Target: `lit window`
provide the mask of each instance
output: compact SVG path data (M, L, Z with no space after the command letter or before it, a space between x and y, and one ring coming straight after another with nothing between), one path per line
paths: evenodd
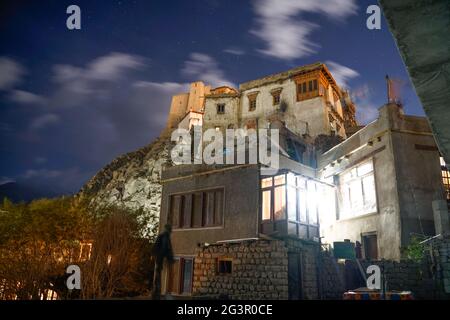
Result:
M285 219L286 198L286 188L283 184L282 186L275 187L274 192L274 219L276 220L280 220Z
M262 214L262 219L265 220L270 220L271 216L271 191L269 190L267 191L263 191L262 195L263 199L262 198L263 203Z
M280 220L285 219L286 201L286 179L284 173L283 175L279 175L272 178L266 178L261 180L262 196L262 220Z
M443 185L446 193L446 197L449 202L450 200L450 172L447 167L443 157L440 157L441 170L442 176Z
M262 221L290 220L289 221L312 225L318 225L318 217L320 201L319 196L321 190L318 183L310 179L308 179L290 173L279 175L269 178L265 178L261 180L262 212Z
M377 211L375 182L373 168L373 162L370 160L352 168L346 172L340 175L340 189L342 200L342 204L340 212L340 218L349 218Z

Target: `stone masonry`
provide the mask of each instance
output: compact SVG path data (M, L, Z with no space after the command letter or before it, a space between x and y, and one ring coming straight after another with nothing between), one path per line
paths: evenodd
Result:
M193 295L213 296L232 299L288 299L288 268L287 249L285 245L282 241L274 240L255 240L236 243L229 243L217 244L201 247L197 249L194 265ZM226 274L222 275L218 274L218 267L217 263L219 258L223 258L232 259L232 274Z
M196 252L194 264L193 294L199 296L219 297L233 299L288 299L288 253L298 253L301 257L301 290L303 299L319 299L320 295L319 268L319 247L317 243L288 238L283 240L270 240L262 239L237 242L222 243L199 247ZM232 274L218 274L218 261L222 259L232 260Z

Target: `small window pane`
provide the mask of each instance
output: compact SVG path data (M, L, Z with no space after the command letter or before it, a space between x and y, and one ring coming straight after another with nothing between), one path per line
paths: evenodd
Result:
M286 187L284 186L280 186L275 188L274 189L274 219L276 220L280 220L285 219L286 201Z
M262 219L265 220L270 220L271 216L271 192L269 189L268 191L264 191L262 194Z
M275 176L274 178L274 182L275 186L280 185L284 185L285 183L285 175L283 174L284 175Z
M297 178L297 186L302 189L306 189L306 180L304 178L298 177Z
M373 171L373 166L372 161L368 162L367 162L358 166L357 170L358 176L361 176Z
M363 184L364 200L364 204L365 210L370 211L375 211L376 209L376 194L374 176L370 175L364 178L363 179Z
M291 186L288 186L288 219L293 221L297 221L297 216L296 212L297 208L296 193L296 188Z
M287 178L288 184L292 186L296 186L296 176L294 174L290 173L288 173Z
M261 187L263 188L267 187L271 187L272 185L272 177L270 178L266 178L261 180Z
M309 223L312 224L317 224L317 200L318 202L317 195L316 186L314 181L308 180L307 185L307 189L308 197L307 201L308 209L308 213Z
M298 189L298 203L299 217L301 222L307 223L307 214L306 195L306 191Z
M183 277L182 292L185 293L189 293L191 292L192 284L192 278L193 260L191 259L184 259L183 268Z

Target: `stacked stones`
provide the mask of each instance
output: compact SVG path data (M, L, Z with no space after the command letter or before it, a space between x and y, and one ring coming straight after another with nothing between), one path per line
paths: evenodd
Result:
M441 280L442 280L443 291L447 294L450 294L450 239L446 239L438 243L436 251L435 249L435 254L438 258L438 262Z
M254 241L244 241L236 243L228 243L211 245L203 247L197 249L197 254L195 260L194 269L193 294L221 297L227 297L231 299L288 299L288 268L287 249L282 241L272 240L256 240ZM232 259L232 274L218 274L218 259Z
M318 265L319 249L318 243L307 241L299 239L289 238L285 240L286 246L289 252L294 253L298 253L301 255L302 285L302 293L303 299L319 299Z

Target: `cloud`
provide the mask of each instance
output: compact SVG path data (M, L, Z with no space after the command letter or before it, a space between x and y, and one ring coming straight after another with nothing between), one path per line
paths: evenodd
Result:
M21 104L28 104L43 105L47 102L46 98L36 94L27 91L21 90L12 90L9 95L9 99L14 102Z
M359 101L359 99L356 103L357 107L356 112L356 117L359 123L364 124L366 124L378 118L379 113L378 109L375 104L374 104L370 101Z
M355 70L332 61L326 61L326 64L330 71L333 77L341 88L349 88L348 81L354 78L359 76L360 74Z
M200 80L215 87L220 86L227 86L236 87L236 85L227 79L226 79L223 71L219 68L217 63L215 59L208 55L201 53L191 53L189 59L185 63L182 73L190 77L194 80Z
M352 100L356 103L356 118L360 124L366 124L374 120L378 117L379 113L378 109L377 104L373 102L373 95L372 97L373 92L370 86L366 82L354 89L350 92Z
M31 123L30 128L34 130L42 129L50 125L56 124L60 122L60 118L59 116L55 114L49 113L50 114L45 114L34 119Z
M316 52L319 45L309 39L313 31L321 26L305 20L306 14L316 13L331 19L340 21L344 18L355 13L357 8L356 0L255 0L252 7L256 17L256 26L249 32L265 43L265 48L257 50L265 55L284 60L290 60L307 56Z
M19 83L26 72L25 68L21 65L15 61L9 58L4 57L0 57L0 90L7 90L13 87Z
M51 179L59 177L63 174L60 170L39 169L28 169L21 177L21 178L26 179L31 179L38 178L48 180L46 179Z
M245 53L246 52L241 49L234 47L229 47L231 48L227 48L223 51L226 53L228 53L234 55L241 56L239 55L244 55Z
M54 68L54 80L58 82L70 82L82 79L87 80L95 80L114 81L119 79L128 70L137 69L143 66L143 58L139 56L116 52L112 52L107 55L97 58L91 62L84 68L75 67L70 65L56 65Z
M34 158L34 162L39 165L45 164L47 161L48 160L44 157L39 156Z
M82 171L77 167L70 167L62 169L56 169L44 168L36 169L32 168L28 169L14 180L20 183L37 188L43 193L58 194L64 194L71 193L79 190L73 188L78 188L90 178L93 174L93 172L87 171Z
M0 185L7 184L5 183L15 182L15 180L11 178L3 176L0 176Z
M53 66L51 80L46 91L51 93L43 98L47 102L39 108L22 108L21 113L15 112L17 119L15 123L29 123L28 128L16 127L14 133L15 139L3 139L6 149L19 141L23 145L21 156L29 160L27 166L16 178L37 184L44 181L49 186L75 191L105 165L121 154L135 150L150 143L162 130L166 123L172 96L189 90L189 82L159 82L149 80L151 74L138 72L147 68L148 60L142 57L123 53L110 53L91 60L80 66L61 64ZM183 69L182 75L214 85L228 85L232 84L225 76L215 60L207 55L198 53L191 55L182 63ZM37 102L41 96L28 92L17 90L10 95L18 102ZM59 162L60 167L44 167L54 163L55 153ZM42 130L58 124L58 131ZM37 159L37 156L53 160L46 162Z

